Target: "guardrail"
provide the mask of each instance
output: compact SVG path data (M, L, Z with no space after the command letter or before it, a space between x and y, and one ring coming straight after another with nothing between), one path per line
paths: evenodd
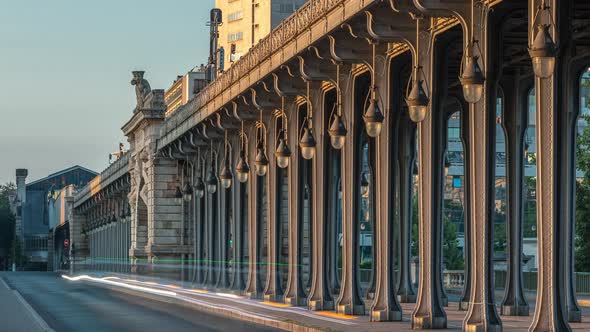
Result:
M445 270L443 273L443 278L444 286L450 288L463 288L465 281L463 270ZM576 293L582 295L590 295L590 272L576 272L575 277ZM532 272L523 272L523 288L527 291L536 291L537 287L537 271ZM494 281L496 289L503 289L505 288L507 272L502 270L494 270Z

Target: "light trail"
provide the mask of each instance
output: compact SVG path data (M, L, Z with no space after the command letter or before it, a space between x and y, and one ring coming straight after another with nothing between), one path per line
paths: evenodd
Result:
M213 304L189 297L181 294L193 294L198 293L200 296L212 298L226 298L231 301L237 303L279 312L288 312L297 314L311 318L347 325L356 325L356 323L351 322L349 317L344 318L337 315L327 315L314 312L308 312L306 308L289 306L288 307L278 306L272 306L264 302L260 303L253 301L244 301L244 298L236 294L215 292L210 294L208 290L192 289L186 289L176 285L165 284L161 284L151 281L141 281L134 279L121 279L125 281L153 286L155 288L134 285L124 282L117 282L108 279L118 278L112 276L100 278L96 278L86 275L71 277L62 274L63 278L73 281L86 280L118 286L144 292L170 297L174 297L183 301L218 310L223 309L235 312L239 312L246 316L268 319L276 321L276 317L273 317L258 313L255 314L246 310L241 310L233 306L221 304ZM178 292L173 292L163 289L171 286L178 287Z
M74 277L70 277L66 275L62 275L62 278L72 281L76 281L87 280L98 283L102 283L121 287L138 291L152 294L168 296L177 296L177 293L169 291L162 290L145 287L127 284L127 283L113 281L105 278L96 278L86 275L82 275Z

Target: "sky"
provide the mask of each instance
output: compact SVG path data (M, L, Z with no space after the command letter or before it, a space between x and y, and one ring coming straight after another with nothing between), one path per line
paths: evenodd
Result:
M98 172L108 166L108 154L117 151L119 142L128 143L120 128L130 119L135 103L134 87L130 85L132 70L146 70L145 76L153 89L168 89L176 77L207 61L209 44L209 31L206 25L214 0L0 0L0 184L15 180L15 168L29 169L28 183L70 166L79 165Z

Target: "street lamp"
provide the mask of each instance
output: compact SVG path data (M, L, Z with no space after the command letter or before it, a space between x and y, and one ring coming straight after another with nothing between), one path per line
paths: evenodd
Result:
M371 82L370 97L369 104L363 116L367 133L369 136L374 138L380 135L382 129L382 125L384 120L384 116L378 104L378 101L376 97L376 90L375 79L376 71L375 67L376 59L376 44L372 42L372 67L370 68L371 74Z
M191 186L187 181L184 185L183 192L183 197L184 201L189 202L192 200L193 190Z
M213 152L213 145L211 141L211 164L206 180L207 190L210 194L214 194L216 192L217 188L217 178L215 172L215 162Z
M174 199L175 197L175 203L179 205L182 204L183 198L183 194L180 187L178 185L176 188Z
M471 1L471 20L470 39L462 57L460 77L460 81L462 85L463 94L466 101L473 104L479 102L483 95L483 85L485 81L485 78L479 65L478 56L474 55L475 45L479 49L478 42L474 36L475 17L474 12L475 7L474 0ZM478 51L481 55L481 50Z
M278 146L275 153L277 160L277 165L281 168L287 168L289 164L289 159L291 156L291 152L285 138L280 138L278 144Z
M287 119L286 114L284 110L284 97L282 97L282 106L281 110L282 122L282 128L279 133L278 145L275 152L278 167L282 168L286 168L289 164L289 160L292 154L287 141L288 137L287 126Z
M309 160L313 158L315 154L316 146L316 141L314 137L313 131L312 118L312 104L310 98L310 83L308 80L307 85L307 115L304 120L303 126L304 126L299 144L303 158Z
M241 130L240 135L241 143L240 156L238 161L236 165L236 176L239 182L243 183L247 182L250 169L247 161L246 146L246 141L247 137L244 131L244 124L242 120L241 125Z
M529 54L531 57L533 66L533 70L536 76L540 78L548 78L553 74L555 67L556 46L549 30L553 24L553 20L549 7L544 0L537 10L533 22L533 28L531 32L531 38L535 28L537 32L532 44L529 47ZM545 24L541 23L536 24L538 17L541 13L546 13L550 23Z
M408 84L408 88L411 82L412 84L412 88L410 92L406 92L406 103L408 106L409 117L413 122L418 123L424 120L428 111L429 99L427 94L423 87L422 83L426 81L420 79L420 74L424 74L420 65L419 40L419 18L416 18L416 40L415 63L412 75Z
M330 136L331 140L331 144L334 149L340 149L344 146L346 138L347 131L344 122L342 118L341 96L340 83L340 63L337 64L336 85L337 101L335 107L335 114L333 109L332 113L334 114L333 119L330 125L328 132Z
M265 176L268 170L268 166L269 162L266 151L266 128L263 122L262 117L262 110L260 110L260 119L257 126L257 138L258 140L257 151L254 162L255 171L258 176Z
M203 198L205 193L205 186L201 176L200 174L197 178L195 186L195 192L197 197L199 198Z
M231 186L233 175L231 170L231 166L229 148L228 150L229 144L227 138L227 130L225 133L225 153L223 165L219 175L222 186L226 189L229 189Z

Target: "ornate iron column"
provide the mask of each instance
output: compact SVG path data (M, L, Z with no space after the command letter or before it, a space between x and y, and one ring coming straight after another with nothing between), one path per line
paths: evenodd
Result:
M245 292L248 297L254 299L263 297L263 289L264 285L261 279L260 265L262 242L261 236L262 206L262 189L265 179L258 176L252 167L250 173L248 183L248 219L249 229L248 233L249 251L249 260L248 279ZM257 145L256 138L248 141L249 156L255 156ZM251 128L249 137L254 138L256 128Z
M345 124L348 131L346 138L346 143L341 150L342 156L341 170L342 174L342 199L343 203L342 220L342 233L343 237L342 254L342 277L340 293L335 305L338 313L353 315L361 315L365 313L365 307L359 293L358 266L359 249L357 232L358 222L356 218L358 207L357 199L360 189L358 178L360 164L357 144L359 144L359 130L363 130L359 121L363 121L355 109L355 100L360 97L355 94L354 77L348 77L348 71L341 76L341 86L349 88L343 91L342 106Z
M502 331L502 323L496 311L493 278L493 221L495 162L496 99L500 70L497 55L499 40L497 29L498 22L494 16L488 17L488 9L471 7L470 26L466 31L463 41L465 50L461 81L465 97L469 103L469 122L468 126L469 140L469 158L466 163L469 168L469 180L471 203L469 226L472 240L470 244L471 286L470 302L463 324L464 331ZM481 70L485 78L485 82L478 82L474 79L475 84L483 84L480 100L471 100L467 93L470 75L478 76L478 57L481 57ZM476 41L481 51L476 53Z
M416 125L411 121L407 115L401 116L398 134L399 139L398 146L398 171L399 177L398 186L399 208L399 235L398 272L399 278L397 282L397 290L396 292L398 301L402 303L416 303L416 294L412 284L410 267L411 251L410 245L411 241L412 217L412 189L413 168L415 157L416 133Z
M332 296L328 288L327 275L326 239L327 204L326 197L327 169L325 160L329 142L329 136L327 136L324 112L329 112L324 102L325 93L321 86L321 82L315 83L314 81L310 95L313 108L316 112L317 116L314 117L313 128L320 128L316 132L316 137L317 150L314 158L312 161L312 196L313 200L312 207L312 235L313 241L312 250L312 281L310 291L308 295L308 306L310 310L334 310L334 304Z
M441 227L438 223L439 218L434 215L436 196L442 193L440 187L435 187L435 178L440 175L440 170L433 166L437 146L436 125L437 112L440 112L440 91L446 83L440 79L440 68L436 66L441 54L433 37L428 31L429 25L421 18L419 39L420 49L417 55L428 85L427 92L431 98L426 116L417 126L418 134L418 172L419 180L418 193L419 269L419 284L416 306L412 315L412 329L434 329L447 328L447 318L443 307L440 282L440 275L442 271L442 260L440 254L442 248L441 239Z
M503 123L506 134L507 148L506 154L507 200L507 244L506 242L508 264L504 299L502 303L502 315L511 316L528 316L529 308L523 291L522 268L522 234L523 211L524 151L524 136L527 130L528 112L524 99L528 95L521 86L522 79L519 69L516 69L516 74L504 77L501 82L503 90Z
M379 136L375 138L375 163L373 187L375 198L374 202L376 215L373 217L375 233L373 261L375 265L374 274L376 283L375 284L374 300L371 309L371 321L398 321L402 319L402 310L395 295L395 285L394 259L395 255L394 234L395 202L394 196L396 185L394 168L391 164L395 158L397 141L395 137L400 110L392 110L390 97L391 85L398 92L401 88L400 84L391 82L390 71L391 59L385 55L385 60L375 64L374 73L378 90L379 102L384 111L383 127ZM385 54L387 49L379 46L379 54Z
M464 262L465 266L464 271L464 280L463 291L459 303L459 310L464 311L468 311L471 295L471 278L473 267L470 263L471 261L471 248L473 239L472 238L470 218L472 212L471 193L471 187L470 182L472 177L470 167L464 167L464 240ZM460 133L463 144L464 158L464 165L466 164L465 161L469 160L471 155L469 134L470 110L465 101L462 104Z
M567 110L564 123L564 142L563 146L568 148L563 149L564 158L560 158L562 163L563 181L562 207L560 210L562 214L562 220L565 224L566 250L566 256L565 267L563 270L566 283L566 308L569 322L582 322L582 312L577 302L576 289L575 258L574 260L575 246L576 202L576 152L577 146L576 142L578 118L580 114L580 92L579 82L580 72L587 67L579 68L581 64L576 61L574 65L569 66L570 70L567 75L569 79L565 81L564 87L562 89L566 98L563 98L563 109ZM568 56L572 56L572 47L568 51Z
M280 221L277 201L280 197L279 192L280 188L277 188L278 176L280 172L277 165L276 157L269 157L269 164L267 176L267 182L269 197L268 222L267 224L268 230L268 245L267 249L268 253L267 272L267 276L266 285L264 291L264 298L266 301L279 302L283 302L283 291L281 284L279 270L279 253L280 255L279 239ZM269 122L268 141L273 148L272 150L269 150L269 154L273 154L275 150L277 137L277 132L275 126L271 123L276 121L273 116Z
M211 193L206 190L205 194L206 200L205 208L206 206L207 244L207 273L205 283L208 288L214 288L217 280L218 269L217 256L219 242L218 235L218 216L217 205L218 201L217 197L217 192ZM211 165L207 168L210 172ZM208 163L212 163L210 159ZM208 157L212 159L212 156Z
M537 299L533 321L529 331L570 331L566 309L566 291L567 281L564 280L568 247L565 234L567 230L564 220L559 220L561 204L561 199L560 173L563 144L563 129L560 125L565 119L563 110L558 107L565 97L563 83L567 78L567 67L566 46L569 42L568 37L569 26L568 17L570 2L551 0L529 0L529 38L533 39L540 29L536 24L537 11L547 3L546 13L556 23L548 27L548 32L556 44L560 46L555 55L555 64L554 71L549 73L547 78L535 77L536 116L537 162L537 222L539 263L537 293Z
M234 271L231 282L230 288L236 293L241 294L244 290L245 286L244 275L244 271L246 264L244 260L244 231L246 226L245 222L248 218L248 212L243 210L248 206L248 202L246 199L247 184L243 184L237 180L236 176L234 176L232 186L234 215L233 236L234 256L233 261L234 267ZM239 153L239 149L235 149L234 156L234 160L237 160Z
M303 222L302 199L303 184L300 160L300 149L299 144L292 144L292 157L289 168L289 269L287 285L285 292L284 302L296 306L306 306L307 300L302 281L301 264L302 266L301 242ZM289 124L289 142L299 142L299 133L301 129L299 121L298 106L291 98L287 103L287 114L289 114L292 120Z
M227 189L220 185L218 186L219 196L218 209L219 239L220 237L219 246L219 273L217 281L216 288L225 289L229 287L228 269L229 253L229 227L228 225L230 217L230 207L233 187Z

